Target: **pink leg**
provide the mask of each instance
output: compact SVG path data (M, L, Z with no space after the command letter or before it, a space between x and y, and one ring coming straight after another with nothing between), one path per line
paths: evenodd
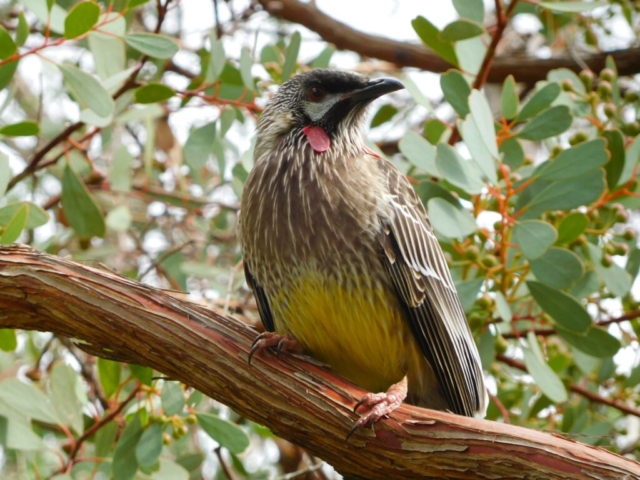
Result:
M292 337L288 335L280 335L274 332L263 332L257 336L252 345L248 358L248 364L250 365L253 356L256 352L270 347L277 346L276 353L278 357L282 351L302 352L303 350L302 346Z
M399 407L407 396L407 378L405 377L399 382L390 386L386 392L382 393L369 393L362 397L353 409L355 413L360 407L365 406L371 410L357 420L347 435L347 439L361 426L371 425L383 417L391 413Z

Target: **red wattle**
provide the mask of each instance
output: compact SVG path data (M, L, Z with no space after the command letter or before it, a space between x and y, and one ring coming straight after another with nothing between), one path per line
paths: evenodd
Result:
M305 126L302 131L306 136L310 144L314 151L320 153L324 152L329 149L330 145L330 140L327 134L323 128L316 126Z

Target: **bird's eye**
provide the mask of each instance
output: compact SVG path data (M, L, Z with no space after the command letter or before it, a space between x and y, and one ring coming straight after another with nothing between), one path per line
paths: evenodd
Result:
M325 95L325 91L323 87L319 86L314 86L309 89L309 96L310 100L314 102L318 102L322 100L323 99Z

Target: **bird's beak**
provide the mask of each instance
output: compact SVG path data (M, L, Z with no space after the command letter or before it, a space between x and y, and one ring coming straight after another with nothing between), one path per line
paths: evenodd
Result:
M370 80L365 87L346 94L340 99L343 100L349 99L353 103L360 103L370 101L383 95L406 88L401 82L392 78L379 78Z

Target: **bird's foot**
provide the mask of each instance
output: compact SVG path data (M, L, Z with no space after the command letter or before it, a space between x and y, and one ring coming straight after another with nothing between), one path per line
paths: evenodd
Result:
M407 396L407 380L406 377L398 383L392 385L386 392L378 393L369 393L362 397L358 403L354 407L355 414L360 407L366 407L370 410L358 419L347 435L347 440L359 427L372 425L381 418L386 416L391 413L399 407Z
M288 335L280 335L274 332L263 332L257 336L252 345L248 358L248 364L250 365L253 356L257 351L276 346L276 353L279 357L282 351L301 352L303 351L302 346L292 337Z

